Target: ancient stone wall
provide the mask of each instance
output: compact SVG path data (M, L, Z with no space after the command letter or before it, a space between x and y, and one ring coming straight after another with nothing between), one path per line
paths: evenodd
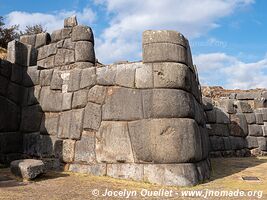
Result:
M212 157L229 156L239 156L262 155L266 155L267 147L267 91L261 91L257 92L245 92L233 93L226 97L214 99L203 97L204 108L206 113L207 125L210 141L210 153Z
M65 165L65 169L75 172L90 173L96 175L106 175L118 178L125 178L167 185L194 185L208 178L210 170L210 164L208 158L208 136L206 128L200 88L196 68L193 64L189 44L184 36L174 31L145 31L143 35L143 62L126 63L107 65L96 65L94 50L94 40L92 31L89 27L77 25L76 19L72 17L65 20L63 29L55 31L50 35L46 33L21 37L20 42L16 41L9 43L8 50L8 60L16 65L15 70L19 69L23 75L17 87L23 87L22 94L18 98L24 102L19 108L17 113L19 126L16 130L22 138L20 142L24 156L41 158L42 159L51 158L59 161ZM15 95L21 94L15 90ZM4 95L5 100L9 97Z

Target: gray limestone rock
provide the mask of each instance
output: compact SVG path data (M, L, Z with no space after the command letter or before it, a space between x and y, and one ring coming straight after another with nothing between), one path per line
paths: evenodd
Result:
M64 26L65 28L77 26L78 24L76 16L75 15L70 17L69 17L65 19L64 20Z
M84 123L83 128L86 129L98 130L101 122L101 106L97 104L89 102L88 103L86 107L85 106Z
M44 161L39 160L29 159L25 159L23 160L16 160L12 162L11 161L10 169L12 173L16 176L20 177L27 180L31 180L44 173L45 173L45 166L43 162Z
M92 42L84 41L78 41L75 46L75 58L76 62L88 62L95 63L95 56L94 47Z
M94 43L94 38L93 33L91 28L87 26L78 25L73 28L72 37L72 41L87 41L92 42L93 45Z

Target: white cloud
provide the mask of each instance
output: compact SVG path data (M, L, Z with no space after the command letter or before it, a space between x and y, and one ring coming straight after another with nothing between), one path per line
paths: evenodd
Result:
M40 24L47 29L48 32L51 32L57 29L59 29L63 27L64 21L65 18L73 15L77 15L78 21L83 24L85 24L92 23L95 19L96 16L94 12L89 8L85 8L81 11L83 12L69 11L59 11L48 14L44 13L31 13L18 11L14 11L5 16L6 18L6 25L9 26L17 24L21 25L19 26L20 30L24 30L26 26L31 25Z
M218 27L217 20L225 16L232 14L236 9L253 3L253 0L204 0L200 1L192 0L129 0L95 0L95 2L105 6L111 17L109 27L106 28L98 39L96 50L99 59L104 62L112 62L116 60L127 59L140 59L141 45L141 36L143 31L147 29L171 29L179 31L189 38L197 37L216 27ZM132 48L122 49L126 44Z
M201 54L194 57L194 61L198 68L201 83L204 85L220 85L226 88L232 88L230 89L237 88L241 89L260 88L267 88L267 56L261 60L256 62L248 63L243 62L236 58L228 55L224 53L212 53L210 54Z

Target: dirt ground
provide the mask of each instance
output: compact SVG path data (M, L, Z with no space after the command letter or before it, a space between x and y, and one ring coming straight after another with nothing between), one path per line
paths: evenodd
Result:
M212 159L212 164L213 168L212 172L212 176L210 180L203 184L188 188L170 187L163 187L151 184L124 180L119 180L107 177L97 177L88 175L63 172L49 172L44 176L39 178L34 182L21 182L14 179L7 168L0 169L0 199L12 199L29 200L34 199L41 200L45 199L54 200L64 199L68 200L75 199L127 199L126 189L131 194L129 199L219 199L267 199L267 157L255 158L257 157L252 158L222 158ZM182 193L189 191L202 191L202 197L181 197ZM102 196L106 190L111 191L122 191L123 198L114 197L115 193L110 197L106 197ZM233 197L237 192L244 191L246 195L250 195L253 193L247 191L255 191L255 197ZM259 181L246 181L242 180L242 176L255 176L259 178ZM216 196L221 191L233 191L232 196L228 197ZM146 196L148 191L151 193L154 192L154 197L150 197ZM211 194L209 197L205 198L205 192ZM263 192L263 196L261 197L261 192Z

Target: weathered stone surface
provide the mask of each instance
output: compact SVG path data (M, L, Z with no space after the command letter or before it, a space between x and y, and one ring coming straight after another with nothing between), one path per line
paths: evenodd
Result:
M74 163L75 164L70 164L69 171L76 172L76 173L80 173L91 174L97 176L105 176L106 174L107 167L106 165L108 164L100 163L102 164L85 165Z
M1 132L0 135L0 152L3 153L17 153L22 152L22 139L23 141L22 134L19 132Z
M58 49L57 54L55 56L55 66L61 66L66 64L67 65L75 62L74 52L73 50L63 49Z
M224 144L224 142L223 137L216 136L212 136L208 139L210 139L211 149L213 151L221 151L225 149Z
M253 111L250 105L245 101L238 101L234 104L237 106L237 112L245 113L249 113L253 112Z
M94 67L91 68L83 69L81 73L80 89L81 88L85 88L89 87L90 88L96 84L96 68Z
M18 64L23 66L27 66L28 62L28 46L30 45L27 45L15 40L12 41L8 43L7 52L7 60L11 62L12 63Z
M191 186L195 185L199 182L198 177L198 171L195 164L191 163L185 163L181 164L145 164L144 167L144 181L148 182L162 185L183 186Z
M64 162L68 163L73 161L74 160L75 148L75 140L71 140L70 139L66 140L63 140L62 158Z
M88 98L87 100L87 98L88 90L80 90L75 92L74 91L72 103L72 108L82 108L86 106Z
M51 38L49 34L50 33L40 33L36 35L35 49L36 48L38 48L45 45L49 44L51 40Z
M252 124L256 123L256 118L255 113L246 113L244 114L246 118L248 124Z
M162 30L158 31L148 30L143 32L143 38L142 36L143 41L142 42L143 44L158 43L164 42L168 43L172 43L181 45L185 47L187 47L187 41L185 37L180 33L176 31Z
M69 17L65 19L64 20L64 26L65 28L77 26L78 24L76 16L75 15L70 17Z
M194 100L192 95L182 90L170 89L154 89L152 90L143 90L142 93L143 106L144 114L144 118L164 118L185 117L189 117L194 118ZM130 104L125 101L120 103L120 107L122 103L126 106L131 108L135 108L135 113L137 110L137 102L134 104ZM129 95L128 99L134 99L133 95ZM127 95L123 92L124 98ZM135 92L138 94L138 91ZM133 119L128 119L131 120Z
M51 42L54 43L60 41L62 38L62 30L60 29L61 30L56 30L52 32L51 37Z
M63 41L63 39L70 39L71 41L71 38L72 28L63 28L62 31L61 35L62 33L62 40L60 41Z
M95 163L96 162L95 147L95 133L93 132L88 132L84 131L82 134L81 140L80 140L76 142L75 151L75 157L74 161L77 162Z
M16 176L20 177L27 180L31 180L44 173L45 173L45 167L43 161L39 160L29 159L25 159L23 160L18 160L11 162L10 169L12 173Z
M24 35L20 36L20 42L26 44L30 45L35 46L36 36L37 35Z
M84 123L83 128L88 129L98 130L101 122L101 106L97 104L89 102L86 106L85 108Z
M135 63L139 66L136 68L135 81L135 86L138 88L153 88L153 68L152 64Z
M109 87L107 93L105 103L102 107L102 119L105 120L132 120L141 119L143 116L142 109L142 105L141 92L140 90L124 88L116 87Z
M51 112L58 112L62 110L62 102L63 94L59 92L51 90L50 89L49 87L42 87L40 97L40 104L42 108L42 110L46 112L46 111Z
M133 151L132 153L131 142L129 136L127 124L127 122L109 122L103 121L101 124L99 131L96 134L96 157L98 162L106 162L110 163L123 162L134 162Z
M72 105L72 101L73 93L63 93L62 102L62 111L70 110Z
M263 131L261 126L259 125L248 125L249 135L252 136L263 136Z
M68 111L61 113L59 121L58 136L60 138L65 138L76 139L76 140L80 139L82 130L83 116L83 110L85 109L78 109L76 110Z
M261 97L263 98L258 98L254 100L254 107L257 108L267 108L267 98L265 98Z
M249 149L256 148L258 147L258 142L257 137L249 136L246 137L247 145Z
M55 90L60 90L62 89L63 79L61 77L61 72L57 70L54 70L53 73L51 80L50 89Z
M157 62L175 62L187 64L187 52L186 48L180 45L169 43L151 43L147 44L144 44L143 47L143 61L144 63Z
M255 112L256 122L258 125L263 125L264 123L263 118L263 114L258 112Z
M254 100L256 98L260 98L261 94L260 92L245 92L241 93L237 93L236 98L236 99L241 100Z
M200 132L197 123L192 119L180 119L164 119L142 120L133 122L129 122L129 131L135 158L135 162L144 162L167 163L177 163L201 160L202 156L201 139ZM186 143L183 141L188 141Z
M64 41L63 48L74 50L75 48L75 43L71 41L71 38L66 39Z
M99 104L103 104L104 102L107 90L108 89L104 86L95 85L95 86L90 89L88 93L88 101Z
M32 86L37 85L39 84L40 74L40 70L37 69L37 66L33 67L29 67L27 68L27 72L23 74L23 85L27 87L28 87Z
M69 92L74 91L76 91L80 89L80 83L81 73L81 69L75 69L70 72L70 73L68 85L68 90Z
M57 53L57 49L56 45L58 44L55 43L53 43L42 47L38 49L38 55L37 59L40 60L46 58L50 56L58 54Z
M77 62L88 62L95 63L95 54L94 50L93 43L86 41L80 41L76 43L75 48L75 58Z
M25 107L22 109L21 121L20 130L23 132L36 132L40 130L40 125L42 120L43 114L42 107L41 109L40 105L35 105L31 106Z
M51 83L52 76L53 74L53 70L49 70L51 69L47 70L41 70L40 73L40 85L43 86L49 86Z
M57 135L58 127L59 118L59 114L57 113L45 113L45 115L43 117L41 125L41 129L40 130L41 134Z
M121 164L107 164L107 176L123 179L129 179L137 181L142 181L144 177L144 165L142 164L137 164L131 163L123 164L119 163Z
M235 137L231 136L229 137L231 145L231 149L235 150L242 149L247 147L247 144L245 139L241 137Z
M156 88L173 88L182 89L188 91L192 90L191 89L191 82L193 81L191 78L191 73L192 73L188 66L178 63L154 63L153 66L154 86Z
M217 106L222 110L227 113L232 114L236 113L234 106L234 100L232 99L221 99L217 101L216 102L216 106Z
M97 80L97 84L102 85L115 85L115 81L117 68L115 64L115 66L113 65L109 65L111 66L101 67L96 69Z
M117 65L116 76L115 81L116 85L127 87L134 88L135 86L135 75L136 67L138 67L134 64L119 64L121 65Z
M267 138L265 137L257 137L258 145L260 150L263 151L267 151Z
M231 142L230 143L230 138L228 137L223 137L224 146L224 150L226 150L227 151L232 149Z
M229 136L230 131L229 126L228 124L210 124L208 128L208 131L209 135L227 136Z
M230 134L234 136L237 136L244 137L248 135L248 127L245 115L241 113L236 113L238 114L231 115L230 118L231 121L230 126Z
M228 124L230 123L229 114L217 107L214 107L214 109L216 112L216 123L224 124Z
M43 68L50 69L48 68L53 68L54 66L54 64L55 56L50 56L50 57L37 61L37 65Z
M94 38L93 33L91 28L86 26L78 25L73 28L72 37L72 41L88 41L92 42L93 45L94 43Z
M205 122L210 123L216 123L216 110L214 109L212 110L206 111L205 114L206 112L207 121Z
M202 98L202 102L204 110L207 111L211 111L213 108L212 99L204 96Z

